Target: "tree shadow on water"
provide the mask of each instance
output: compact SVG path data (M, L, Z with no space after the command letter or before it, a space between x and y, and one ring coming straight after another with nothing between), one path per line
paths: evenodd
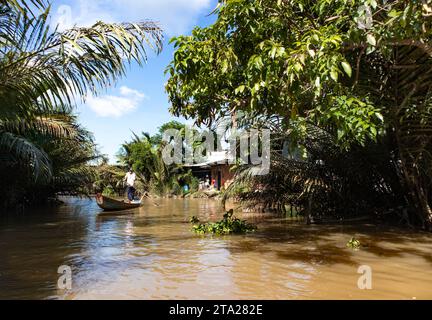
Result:
M369 254L373 257L391 258L402 257L409 255L420 257L432 264L432 234L397 228L368 224L342 225L311 225L283 223L261 224L256 234L247 236L251 238L238 242L229 244L228 248L232 254L251 251L265 254L273 251L279 258L313 264L321 264L332 265L336 264L357 265L356 256L356 251L347 247L347 242L353 237L359 239L362 245L358 252Z
M277 254L278 258L281 258L294 261L300 261L311 264L320 264L331 265L335 264L356 265L356 263L353 259L353 253L346 249L332 245L317 245L314 250L306 249L302 250L296 249L284 252L278 252Z

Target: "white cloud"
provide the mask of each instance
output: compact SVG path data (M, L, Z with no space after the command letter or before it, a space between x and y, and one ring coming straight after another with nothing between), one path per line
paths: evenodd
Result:
M207 14L213 9L212 6L217 2L214 0L94 0L90 1L86 0L70 0L57 8L53 13L53 20L54 24L60 23L62 29L68 28L74 25L83 26L89 26L99 20L106 22L138 21L149 20L158 21L166 33L170 36L186 33L197 21L200 16Z
M87 98L86 105L92 110L100 117L108 117L119 118L136 110L141 102L146 98L145 94L136 90L134 90L123 85L120 89L120 96L108 95L97 97L91 95Z
M145 94L142 93L136 90L131 89L125 86L122 86L120 89L120 91L121 95L126 96L132 96L138 99L143 99L146 97Z

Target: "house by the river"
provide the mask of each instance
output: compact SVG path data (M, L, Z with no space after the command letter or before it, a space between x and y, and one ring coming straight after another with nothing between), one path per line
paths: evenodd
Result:
M199 179L204 182L208 179L210 183L214 182L214 187L218 190L228 187L232 182L234 177L234 173L230 170L231 168L229 154L226 150L221 152L213 152L208 156L206 161L198 164L184 165L186 167L191 169L193 174Z

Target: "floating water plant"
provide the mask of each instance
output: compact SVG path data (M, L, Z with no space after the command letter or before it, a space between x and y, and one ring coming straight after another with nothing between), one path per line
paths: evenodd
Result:
M350 239L347 243L347 247L354 249L359 249L361 246L361 242L357 239L354 237Z
M242 234L256 231L257 227L244 221L239 219L234 216L233 210L228 211L230 212L225 213L222 220L218 222L201 223L199 219L195 216L191 217L190 221L193 226L192 230L198 234L214 234L218 235L235 234Z

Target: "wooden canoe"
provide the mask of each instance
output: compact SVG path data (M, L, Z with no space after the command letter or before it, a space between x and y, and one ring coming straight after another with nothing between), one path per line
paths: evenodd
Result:
M99 207L106 211L117 211L131 209L138 208L142 205L142 201L129 203L124 201L118 200L113 199L102 195L97 195L96 198L97 203Z

